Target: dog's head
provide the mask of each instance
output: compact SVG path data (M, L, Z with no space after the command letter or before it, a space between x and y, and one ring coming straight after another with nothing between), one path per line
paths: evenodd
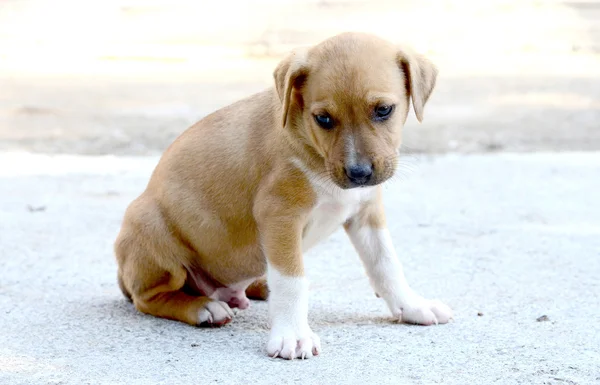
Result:
M305 148L323 161L328 174L335 183L342 188L377 185L394 175L401 141L401 132L409 110L410 98L418 121L422 120L424 106L434 88L437 72L433 64L424 57L371 35L359 33L345 33L331 38L309 49L299 49L293 52L279 64L274 73L276 86L282 105L282 124Z

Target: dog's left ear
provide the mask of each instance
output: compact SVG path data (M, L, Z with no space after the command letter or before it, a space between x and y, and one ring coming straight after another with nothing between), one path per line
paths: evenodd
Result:
M418 54L407 48L401 48L397 55L397 62L399 66L403 71L406 77L406 85L408 93L411 97L415 115L420 123L423 119L423 113L424 107L435 85L438 71L434 64L428 60L425 56Z
M302 96L300 91L308 75L307 49L301 48L293 51L278 64L273 74L277 91L282 105L282 127L286 126L288 119L289 112L291 104L295 97L297 102L302 103Z

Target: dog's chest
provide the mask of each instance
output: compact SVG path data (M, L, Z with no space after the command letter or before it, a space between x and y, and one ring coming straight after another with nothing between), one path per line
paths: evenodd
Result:
M337 189L331 193L318 189L318 196L317 203L310 214L308 222L303 231L303 251L306 251L333 233L349 218L358 213L363 203L372 198L373 188L361 188L359 189L345 190Z

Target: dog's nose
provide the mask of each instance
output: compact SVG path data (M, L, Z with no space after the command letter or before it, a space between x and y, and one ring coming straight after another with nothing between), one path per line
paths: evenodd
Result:
M361 185L367 183L371 177L373 173L373 165L370 163L359 163L345 168L346 174L351 181L356 184Z

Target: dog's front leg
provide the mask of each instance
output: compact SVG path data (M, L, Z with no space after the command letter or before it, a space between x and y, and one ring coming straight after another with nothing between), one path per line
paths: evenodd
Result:
M308 324L308 282L304 274L301 240L302 229L299 225L285 218L272 218L268 226L263 227L261 236L264 250L268 263L268 271L267 276L269 291L268 303L271 328L267 349L268 354L273 357L280 357L288 359L300 358L304 359L319 354L320 342L318 338L312 331Z
M348 220L344 226L367 271L371 284L377 295L385 300L393 315L403 322L426 325L446 323L452 318L452 311L448 306L437 300L428 300L415 293L410 287L404 275L403 269L394 249L389 231L386 226L382 202L380 197L376 202L372 202L364 206L358 214Z

